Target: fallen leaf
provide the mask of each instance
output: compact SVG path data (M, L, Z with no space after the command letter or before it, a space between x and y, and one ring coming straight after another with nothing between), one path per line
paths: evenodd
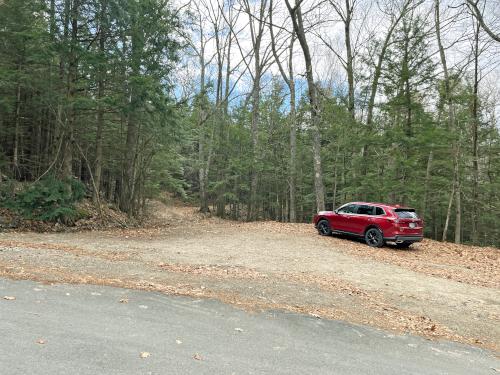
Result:
M3 299L8 300L16 300L16 297L12 296L4 296Z
M118 301L121 303L127 303L130 301L126 298L123 298Z
M202 360L202 357L197 353L195 353L193 357L195 360Z
M234 330L239 332L243 332L243 329L239 328L235 328Z
M140 358L146 358L150 356L150 353L148 352L141 352L140 354Z
M40 339L39 339L35 342L42 345L46 343L46 340Z
M178 339L176 339L176 343L179 345L182 344L182 341Z

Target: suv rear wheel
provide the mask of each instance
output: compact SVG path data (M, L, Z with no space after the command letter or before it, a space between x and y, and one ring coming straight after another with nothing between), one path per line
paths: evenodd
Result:
M365 236L365 240L368 245L372 247L381 247L384 245L384 241L382 232L377 228L371 228L366 231Z

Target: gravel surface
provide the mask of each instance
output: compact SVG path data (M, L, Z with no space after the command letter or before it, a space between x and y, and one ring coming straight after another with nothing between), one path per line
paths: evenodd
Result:
M336 319L434 338L444 338L497 350L500 342L500 283L498 249L461 246L425 241L408 250L401 250L391 247L376 250L354 240L318 236L311 225L267 222L255 223L239 223L203 217L190 208L163 208L157 226L146 228L68 233L0 233L0 276L16 279L31 279L40 281L97 284L156 291L168 294L213 298L249 310L282 309L332 319Z

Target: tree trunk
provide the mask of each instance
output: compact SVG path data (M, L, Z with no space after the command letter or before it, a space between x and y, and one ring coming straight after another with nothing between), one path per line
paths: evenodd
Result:
M446 217L445 223L442 235L442 242L446 241L447 237L447 233L451 214L451 211L453 200L455 196L455 184L453 183L448 204L447 212Z
M317 89L315 85L312 67L312 60L304 29L300 4L292 8L290 5L289 0L285 0L288 9L294 25L294 30L301 45L303 52L306 68L306 75L308 86L308 95L311 108L311 118L313 145L314 179L314 183L316 202L316 210L321 211L325 210L324 189L321 159L321 148L320 119L319 104L317 96Z
M290 114L289 118L290 124L290 165L289 188L289 197L290 201L289 206L289 216L290 222L296 222L296 175L297 141L296 116L296 111L295 107L296 103L295 92L295 84L293 78L293 71L290 67L290 84Z
M123 179L121 184L120 201L120 208L131 216L134 212L134 196L137 153L138 131L138 121L137 114L140 108L139 88L135 82L131 80L130 88L129 111L127 122L125 153L123 173ZM140 42L140 31L135 23L137 22L132 20L131 55L131 73L132 77L139 77L141 73L140 71L142 46Z
M15 178L20 178L19 159L19 154L20 132L20 119L21 97L21 86L18 82L16 89L15 119L14 139L13 154L13 162L12 160L13 168L13 173Z
M297 222L296 211L296 157L297 149L296 140L297 136L296 111L296 100L295 83L293 65L293 49L295 38L295 33L293 32L290 38L290 43L288 47L289 52L288 59L288 74L284 69L279 57L274 36L272 15L273 13L273 1L271 0L269 7L270 26L271 44L274 57L283 79L289 88L290 94L290 111L289 115L290 137L290 158L289 165L290 169L289 174L289 222Z
M480 25L477 21L474 38L474 81L473 92L472 115L472 164L473 168L472 195L472 241L475 245L478 240L478 231L479 233L478 222L479 214L478 214L480 202L479 201L479 176L478 153L478 131L479 125L478 102L479 70L479 39Z
M354 75L354 68L353 63L354 59L352 51L351 40L350 31L351 33L351 25L353 6L350 0L345 0L346 12L344 22L345 37L346 55L346 69L348 81L348 110L353 120L354 120L355 116L355 108Z
M95 157L95 163L94 176L95 188L93 192L93 200L96 204L99 200L99 196L101 183L102 167L102 135L104 124L104 108L102 102L104 97L106 65L101 60L98 71L99 76L98 81L97 106L98 104L97 117L96 142ZM105 45L108 31L106 18L107 6L107 0L101 0L101 7L99 17L99 52L102 58L104 58L105 50Z
M459 168L460 158L460 138L457 126L456 126L454 105L452 97L452 89L447 64L445 52L441 39L440 16L440 4L439 0L435 0L434 8L435 12L435 27L441 62L443 68L445 91L444 98L448 108L448 125L450 130L453 131L457 138L454 142L453 149L454 170L453 185L453 190L455 194L456 210L455 233L455 243L461 243L461 201L460 172ZM445 229L443 233L443 240L445 240L449 221L449 217L451 213L451 201L453 198L453 193L450 198L450 202L447 214Z
M433 153L432 149L429 153L427 164L425 181L424 184L424 195L422 205L421 217L425 220L426 218L427 203L429 191L429 187L431 174L433 158Z
M68 113L66 117L66 126L64 130L64 143L62 169L62 177L68 179L73 176L73 155L74 133L74 125L76 118L76 114L74 108L76 97L76 83L78 79L78 58L77 54L78 36L78 23L80 0L73 0L71 7L71 13L70 17L71 29L71 34L69 60L67 83L67 96L69 104L67 111Z
M257 21L257 30L255 30L253 22L254 17L251 13L249 2L246 0L246 10L249 16L250 28L253 49L254 69L254 76L252 92L251 134L252 150L252 167L251 172L250 195L249 199L247 221L256 220L258 212L257 195L259 166L258 135L260 116L260 101L262 66L260 50L263 33L264 21L264 13L267 9L265 0L261 0L259 15Z

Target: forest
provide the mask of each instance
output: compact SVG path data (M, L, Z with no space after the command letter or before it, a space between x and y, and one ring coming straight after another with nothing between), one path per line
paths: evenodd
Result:
M58 212L37 212L42 219L57 220L73 212L60 203L86 198L98 205L112 205L134 217L141 214L148 200L168 194L200 207L200 211L235 220L274 220L288 222L310 222L315 211L335 208L348 201L376 201L413 206L424 219L427 238L500 247L500 7L497 0L30 0L1 0L0 5L0 206L16 209L28 217L45 204Z

